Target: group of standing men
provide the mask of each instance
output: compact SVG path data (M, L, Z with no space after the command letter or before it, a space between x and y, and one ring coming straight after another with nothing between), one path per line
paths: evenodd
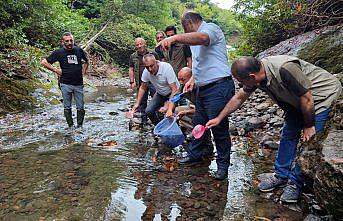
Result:
M184 85L183 92L196 90L194 115L192 120L193 126L200 124L211 128L217 152L216 162L217 170L214 177L219 180L227 179L230 160L231 141L230 141L228 116L240 107L257 88L267 93L271 99L275 101L285 113L285 122L282 130L280 143L273 176L261 181L258 187L261 192L273 191L273 189L286 186L281 197L282 202L296 202L305 183L300 173L299 165L295 162L297 151L297 145L302 135L304 141L308 141L317 133L323 131L325 124L329 118L329 114L332 106L341 93L342 89L340 81L327 71L314 65L295 57L282 55L267 57L261 60L253 57L243 57L235 61L230 69L227 56L226 43L223 32L217 25L203 21L199 13L189 11L183 14L181 21L185 33L173 35L166 38L160 36L156 51L164 54L176 44L190 45L192 57L192 76ZM187 155L178 161L181 165L192 165L203 160L207 136L203 136L199 139L193 139L187 149ZM236 94L232 75L244 86ZM187 71L183 68L179 73L179 79ZM148 68L150 64L146 63L147 72L154 75ZM173 97L174 93L169 96Z
M158 42L155 51L147 50L145 39L139 38L135 39L136 52L131 55L130 60L129 76L131 88L138 91L138 98L132 112L140 111L147 114L153 124L157 124L159 120L156 111L164 112L166 117L171 117L174 111L174 105L168 100L180 91L180 81L183 85L183 92L190 92L194 95L192 100L196 104L192 121L193 125L205 125L212 130L213 137L217 151L217 170L214 177L219 180L227 179L230 160L231 143L230 139L228 115L238 109L257 88L267 93L285 112L285 122L282 130L280 143L273 176L261 181L258 187L262 192L270 191L276 188L286 186L280 200L287 202L296 202L304 184L298 164L293 162L296 157L298 143L302 134L304 141L308 141L317 133L322 131L327 120L332 106L341 93L342 87L339 80L323 69L295 57L281 55L268 57L261 60L251 57L243 57L235 61L230 69L227 56L226 43L222 30L216 24L204 22L199 12L188 11L183 14L181 21L185 33L177 35L175 27L171 26L163 32L159 32L155 35ZM63 44L61 48L42 61L42 65L57 74L60 80L64 106L64 113L69 126L73 125L71 113L71 96L74 95L77 107L77 122L80 127L84 118L82 74L86 72L88 65L88 61L82 49L74 45L71 33L66 33L63 37ZM193 139L187 149L187 155L178 161L182 165L192 165L203 160L208 134L199 139ZM245 86L236 93L231 72L236 79ZM61 71L50 65L57 61L60 61ZM153 96L152 100L147 104L149 93Z

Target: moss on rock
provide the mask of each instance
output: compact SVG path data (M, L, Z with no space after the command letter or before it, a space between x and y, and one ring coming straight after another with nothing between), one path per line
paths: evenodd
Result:
M23 109L25 105L23 105L23 103L31 105L35 102L35 100L30 94L34 89L34 82L32 79L26 80L16 80L6 77L0 77L1 84L0 85L0 105L4 108L2 109L12 111L16 110L20 110Z
M327 31L323 33L318 37L306 46L302 48L299 52L298 56L302 59L321 67L333 74L338 74L342 83L343 77L343 62L342 64L343 58L343 26L341 26L336 29Z

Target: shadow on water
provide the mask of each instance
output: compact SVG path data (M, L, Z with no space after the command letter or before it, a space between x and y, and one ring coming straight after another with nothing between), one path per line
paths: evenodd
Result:
M249 157L240 155L237 151L233 150L228 182L215 181L209 174L217 168L214 160L208 160L196 167L178 167L175 156L168 148L151 148L153 140L149 131L128 131L128 121L124 116L124 110L134 98L124 89L107 86L86 94L86 121L82 130L69 131L65 127L62 105L16 114L8 114L0 119L0 166L0 220L125 220L129 221L142 220L258 220L257 216L272 219L285 217L289 220L302 220L302 213L294 212L271 201L261 198L252 182L255 171L253 161ZM111 146L101 146L97 144L109 142Z

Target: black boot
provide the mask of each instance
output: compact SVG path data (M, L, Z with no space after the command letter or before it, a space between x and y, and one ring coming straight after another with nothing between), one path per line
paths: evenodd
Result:
M64 115L66 119L68 126L70 127L74 126L73 125L72 110L70 109L64 109Z
M79 110L77 110L77 127L81 127L83 123L85 114L85 110L83 109Z

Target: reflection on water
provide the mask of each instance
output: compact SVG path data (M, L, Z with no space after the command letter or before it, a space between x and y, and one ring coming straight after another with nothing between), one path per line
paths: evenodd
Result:
M291 220L302 220L302 214L288 210L270 200L262 199L257 192L252 180L256 172L251 158L238 154L234 147L229 174L229 181L216 181L208 174L216 169L215 160L209 160L195 167L178 167L175 157L168 148L151 148L153 140L149 131L128 131L128 123L121 110L129 105L129 101L134 99L126 90L112 87L100 87L97 91L86 94L86 118L83 130L67 130L61 105L15 114L10 114L0 118L0 216L1 220L125 220L129 221L142 220L199 220L252 220L256 217L266 217L270 219L277 217L285 217ZM109 147L96 145L108 141L116 141Z

